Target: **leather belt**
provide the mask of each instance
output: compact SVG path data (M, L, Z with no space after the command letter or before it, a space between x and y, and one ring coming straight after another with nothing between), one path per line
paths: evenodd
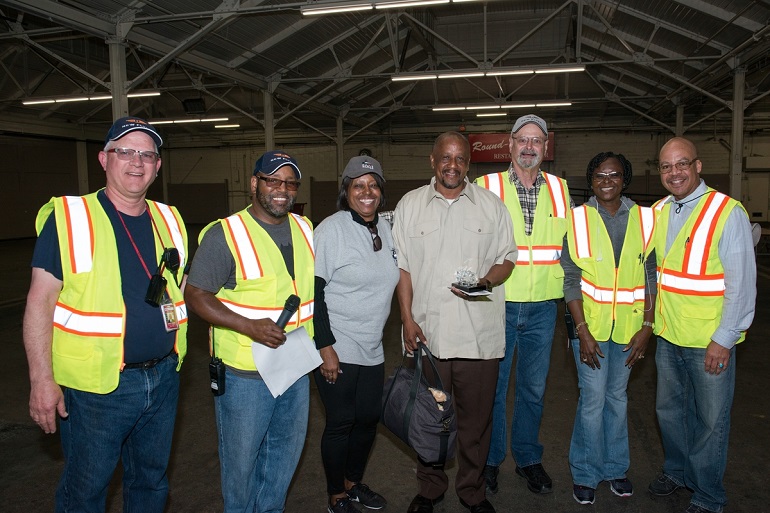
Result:
M163 357L153 359L142 362L134 363L124 363L124 369L148 369L152 368L169 356L174 353L173 347L172 350Z

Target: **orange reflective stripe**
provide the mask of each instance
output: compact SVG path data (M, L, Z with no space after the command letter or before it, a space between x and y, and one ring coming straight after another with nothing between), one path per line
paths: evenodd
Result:
M160 203L152 202L161 214L161 218L166 227L167 232L171 235L173 245L177 248L180 258L180 262L184 263L185 259L184 240L182 235L181 220L176 217L172 209L167 205Z
M238 213L225 219L225 222L235 247L237 264L243 280L255 279L263 277L263 270L255 247L244 221Z
M312 234L312 230L308 223L300 216L294 213L290 214L290 218L294 220L300 229L304 239L314 258L314 248Z
M684 260L682 270L692 274L705 274L714 233L720 216L727 204L729 198L723 194L713 191L706 200L694 225L685 248Z
M724 273L709 275L696 275L667 269L659 270L658 275L659 282L662 289L679 294L688 295L719 296L724 294Z
M655 222L655 214L652 208L646 207L639 207L640 221L640 228L642 236L643 246L644 250L646 251L651 241L654 230Z
M76 274L91 271L93 264L94 235L91 217L85 198L80 197L64 196L62 202L67 228L67 233L71 266L71 273Z
M590 258L592 255L588 225L588 216L587 207L583 206L573 208L573 237L575 241L575 251L577 258Z
M553 216L560 218L566 218L568 207L565 193L562 187L561 180L557 177L543 172L554 209Z
M482 177L484 183L484 187L489 190L495 194L504 202L505 200L504 187L502 174L496 173L493 175L486 175Z
M83 312L67 306L60 302L57 302L54 312L53 323L55 327L67 332L82 336L93 337L121 337L123 329L123 313Z
M282 307L258 307L241 303L237 303L226 299L218 298L228 309L244 317L254 320L268 318L276 322L284 308ZM314 301L310 301L301 305L299 311L294 313L287 325L297 325L312 318L314 310Z

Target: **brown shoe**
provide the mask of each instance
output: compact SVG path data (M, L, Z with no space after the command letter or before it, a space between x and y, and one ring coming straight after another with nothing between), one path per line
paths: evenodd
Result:
M443 500L445 494L442 494L435 499L429 499L423 496L418 494L414 498L410 504L407 513L433 513L433 506L437 504Z

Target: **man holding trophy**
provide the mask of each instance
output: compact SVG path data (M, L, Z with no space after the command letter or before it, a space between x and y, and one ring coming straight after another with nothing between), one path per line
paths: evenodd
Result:
M483 471L490 442L492 413L498 370L498 360L504 355L504 289L500 286L512 271L517 255L510 215L498 196L466 180L469 165L470 149L467 139L458 132L447 132L436 138L430 160L435 176L430 183L406 194L395 209L393 233L401 276L397 289L403 328L404 349L413 353L419 341L424 343L436 359L438 372L447 391L454 396L458 428L457 435L458 470L455 485L460 502L473 513L487 513L495 511L487 499ZM417 477L420 490L408 508L408 513L431 513L448 488L448 479L442 467L437 468L418 459Z

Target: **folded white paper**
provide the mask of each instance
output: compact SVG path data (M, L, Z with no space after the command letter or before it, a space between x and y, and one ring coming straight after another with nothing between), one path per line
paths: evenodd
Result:
M323 361L313 342L303 326L286 334L286 342L275 350L257 342L252 342L252 354L256 367L274 399L283 393L301 377L321 365Z

